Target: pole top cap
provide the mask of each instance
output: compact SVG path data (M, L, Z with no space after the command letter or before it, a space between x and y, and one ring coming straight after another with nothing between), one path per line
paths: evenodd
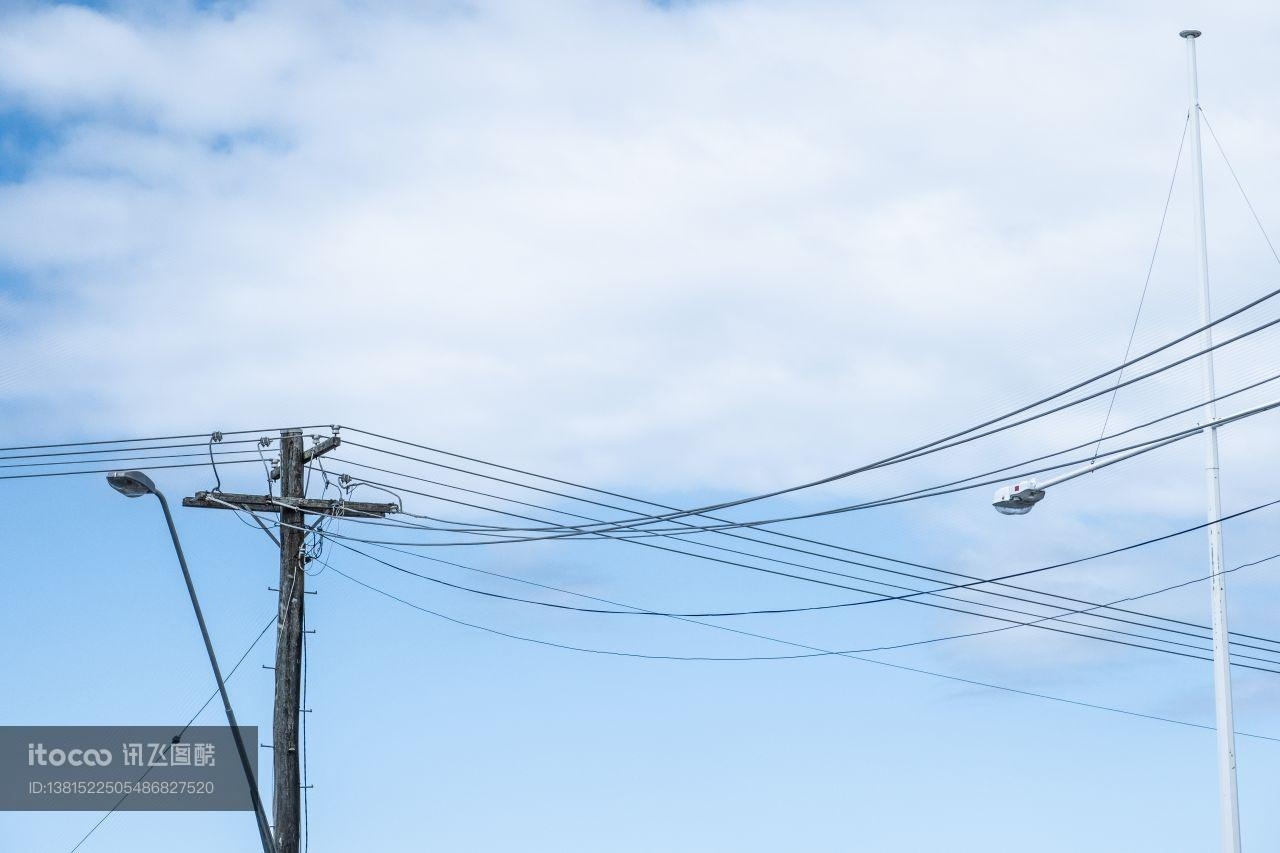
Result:
M1179 33L1180 37L1187 38L1196 38L1202 35L1201 31L1192 29L1186 29L1188 30L1183 30Z

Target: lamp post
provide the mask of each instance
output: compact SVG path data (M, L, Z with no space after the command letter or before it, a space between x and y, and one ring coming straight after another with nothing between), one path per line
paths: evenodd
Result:
M1240 853L1241 848L1226 595L1221 522L1222 513L1219 476L1218 427L1227 422L1267 408L1274 404L1227 418L1219 418L1216 411L1212 329L1208 326L1212 319L1209 286L1198 87L1195 42L1202 32L1186 29L1178 34L1185 40L1187 51L1190 138L1193 170L1194 222L1197 241L1202 326L1201 347L1206 351L1201 361L1205 407L1200 431L1205 435L1205 465L1211 581L1212 635L1220 809L1220 837L1222 853ZM1001 514L1018 515L1028 513L1044 496L1047 488L1170 442L1155 442L1152 446L1041 481L1028 480L999 489L992 504Z
M1223 853L1240 853L1240 841L1229 654L1224 577L1222 559L1221 506L1218 494L1216 435L1218 427L1280 407L1280 399L1223 417L1212 414L1209 420L1195 427L1149 441L1134 449L1044 479L1032 478L998 488L993 497L993 507L1004 515L1025 515L1045 498L1049 488L1158 448L1167 446L1199 432L1209 437L1209 459L1215 466L1206 470L1209 476L1209 541L1210 547L1213 615L1212 628L1221 811L1221 840Z
M1221 847L1224 853L1239 853L1241 847L1238 807L1236 756L1228 643L1227 609L1221 524L1216 521L1221 517L1221 505L1213 356L1209 352L1202 361L1202 379L1205 396L1205 469L1209 520L1213 522L1208 529L1210 554L1216 721L1220 799ZM1211 317L1198 86L1195 40L1202 34L1197 30L1184 30L1179 34L1186 42L1190 137L1193 166L1194 217L1197 242L1201 316L1203 324L1209 324ZM1202 335L1202 347L1212 346L1212 330L1206 327Z
M240 732L202 613L176 528L166 499L148 476L139 471L109 472L106 480L114 489L127 497L133 498L151 494L157 497L163 510L168 527L223 704L226 715L250 792L264 853L275 853L270 830L247 751Z

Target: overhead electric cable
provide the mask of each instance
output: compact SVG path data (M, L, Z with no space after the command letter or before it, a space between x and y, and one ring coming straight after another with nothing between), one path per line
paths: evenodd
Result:
M981 580L975 576L917 562L910 561L797 535L774 530L750 531L776 539L798 542L927 571L972 580ZM388 440L471 462L619 499L655 506L661 509L672 509L666 505L527 471L402 440L381 437ZM850 559L778 542L767 543L753 537L723 531L720 535L745 541L868 568L883 572L902 575L922 580L939 581L914 574ZM1083 599L1046 592L1020 585L1001 582L993 585L1080 604L1094 604ZM1136 616L1208 631L1209 627L1184 620L1173 619L1122 608L1115 608L1120 612ZM1232 637L1241 637L1279 645L1280 641L1269 638L1232 631ZM587 503L618 509L622 508L592 500L575 497L574 499ZM864 579L814 567L806 567L816 571L862 580ZM1129 620L1117 620L1165 630L1169 629ZM1059 606L1044 602L1033 602L1043 606ZM525 486L538 491L547 491L531 486ZM555 493L567 497L573 497L559 492ZM516 483L504 478L503 482ZM760 559L772 559L761 555ZM1242 392L1245 388L1232 393Z
M89 830L68 853L75 853L100 828L111 815L115 813L131 794L125 793L113 805ZM229 681L236 671L257 645L276 620L274 613L271 618L246 650L230 669L223 681ZM194 723L199 716L220 693L216 690L210 696L191 717L187 723L178 733L175 737L181 737ZM138 778L137 782L142 782L157 765L147 766L144 773Z
M89 464L99 465L109 463L128 463L198 457L212 460L214 455L203 452L193 453L161 454L75 461L60 460L56 461L29 462L13 464L0 464L1 469L60 467ZM216 456L221 460L230 455L254 453L250 450L234 451L221 451Z
M1085 613L1094 618L1188 637L1203 641L1210 639L1201 634L1186 630L1158 625L1092 612L1101 609L1107 609L1111 606L1062 597L1076 604L1086 604L1085 608L1072 610L1061 605L994 591L978 587L971 592L986 594L995 597L1016 601L1040 607L1053 608L1066 612L1046 617L1048 619L1060 619L1066 623L1090 629L1107 631L1154 641L1174 644L1197 648L1201 647L1149 635L1115 629L1110 627L1077 622L1062 618L1077 613ZM702 544L706 547L710 547L736 554L764 559L780 564L811 570L865 583L869 583L914 592L929 592L900 584L820 568L736 550ZM703 617L765 615L832 610L852 606L848 603L831 604L786 608L776 608L734 611L667 614L661 615L678 615ZM356 541L409 556L485 574L492 573L453 561L437 558L391 546L383 542L347 536L348 541ZM1026 616L1037 616L1041 615L1019 609L942 594L937 597L980 607L985 607ZM897 575L934 583L939 581L920 575L878 567L865 563L845 559L844 562L872 569L877 569ZM1231 643L1239 648L1246 648L1274 654L1280 653L1280 649L1269 648L1233 639ZM986 613L977 613L946 606L940 608L985 618L1002 619ZM846 589L867 595L882 595L879 591L862 589L838 583L839 588ZM1208 627L1168 619L1175 624L1183 624L1208 632ZM1158 620L1162 618L1135 611L1126 611ZM700 558L703 556L687 552L676 552ZM393 564L385 564L402 571L409 571ZM1280 641L1262 639L1279 646ZM1258 658L1251 656L1259 660L1271 660L1268 658ZM730 565L739 566L743 565L735 562ZM359 550L343 545L350 550ZM498 573L496 577L507 577ZM1044 594L1048 597L1054 597L1049 594Z
M501 544L593 537L619 530L625 531L618 538L683 537L702 532L711 532L755 526L756 522L742 523L730 522L714 525L694 525L680 519L675 519L683 528L662 528L632 527L612 520L583 525L564 525L529 528L508 527L499 529L465 528L447 532L468 533L496 537L492 540L434 543L439 546ZM1010 465L979 474L882 498L827 509L785 519L790 520L857 511L952 494L1029 477L1034 475L1090 462L1090 457L1081 457L1011 474L1005 473L995 479L973 482L975 478L1008 471L1016 466ZM1125 454L1135 457L1201 433L1204 426L1198 425L1173 433L1107 451L1104 457L1118 457ZM549 508L367 464L336 456L332 460L364 468L541 509ZM1279 408L1280 400L1266 406L1218 420L1217 425L1222 426ZM354 446L417 461L425 460L355 442L348 442ZM1068 452L1060 451L1046 456L1032 458L1031 463ZM541 536L518 536L514 534L530 532L547 533ZM1100 468L1125 460L1116 458L1095 467ZM573 515L558 509L549 509L554 512ZM363 481L371 485L386 485L371 481Z
M112 473L118 468L106 468L104 469L82 470L0 475L0 480L25 479L93 474ZM185 468L208 468L210 464L206 461L199 463L188 463L146 466L146 470L180 469ZM230 460L220 463L226 465L257 463L257 459L249 459L245 460Z
M776 614L833 609L850 606L846 604L784 609L688 613L655 611L641 608L626 610L587 608L513 596L472 588L410 570L357 549L341 541L334 541L339 547L405 574L459 591L510 602L599 615L625 615L654 617L705 618ZM1211 649L1187 643L1084 625L1064 618L1068 615L1087 613L1087 609L1040 617L1022 610L1016 612L1035 617L1029 622L944 606L940 608L967 615L999 620L1008 624L1001 628L949 636L898 645L852 650L858 652L881 651L986 634L1018 627L1035 627L1054 632L1112 643L1129 647L1211 662L1213 658L1174 650L1047 626L1042 623L1051 621L1103 630L1206 652ZM1237 653L1234 657L1280 665L1280 660ZM1234 663L1243 668L1280 675L1280 670L1246 664ZM545 589L567 592L559 588L538 584ZM499 573L483 573L515 580ZM471 568L454 563L448 563L463 568Z
M867 601L850 603L850 606L913 598L920 595L930 595L958 589L968 589L1065 567L1140 548L1205 528L1210 525L1227 521L1280 504L1280 499L1273 500L1183 529L1087 556L1059 562L1045 566L957 584L950 584L931 590L914 592L904 595L887 596ZM386 542L342 536L368 544L419 545L423 543ZM670 550L660 546L634 539L619 539L623 541ZM748 567L763 571L775 572L759 567ZM807 579L819 583L828 582Z
M495 533L491 539L426 543L390 543L395 544L411 544L417 547L443 547L509 544L539 541L556 541L575 538L607 536L626 541L675 533L683 536L693 532L712 532L828 516L925 499L966 491L1065 467L1085 460L1052 464L1052 465L990 480L964 484L955 487L905 493L895 497L830 508L764 521L734 522L712 525L698 525L694 531L667 528L639 529L627 523L604 522L582 525L564 525L552 528L525 528L567 532L552 532L538 536L499 536ZM1177 433L1107 452L1116 458L1097 466L1101 468L1147 452L1153 451L1201 433L1204 426L1198 425ZM1280 400L1239 414L1218 419L1215 423L1219 427L1279 408ZM423 478L334 456L335 461L418 480ZM519 514L440 497L427 495L434 498L520 518L529 518ZM1118 456L1130 450L1137 450L1124 458ZM678 523L683 516L672 516ZM388 485L369 480L373 485Z
M793 657L837 656L873 665L979 687L1086 708L1192 728L1214 731L1214 726L1056 696L943 673L843 652L826 650L817 647L715 624L687 620L681 620L754 638L809 650L814 654ZM424 607L356 579L331 566L335 573L369 590L417 610L458 625L515 640L559 649L591 654L654 660L689 661L715 661L720 659L709 657L654 655L588 648L553 642L515 634L464 621ZM1280 737L1276 737L1237 731L1240 736L1280 743ZM774 657L742 658L731 658L737 661L779 659ZM628 606L619 602L596 599L620 606Z
M936 446L938 441L926 446L927 452L911 455L915 451L907 451L894 457L806 484L791 487L764 494L671 513L641 516L620 520L597 532L614 532L654 523L705 514L830 482L870 470L954 447L1036 419L1106 393L1111 389L1103 390L1023 420L944 446ZM838 507L818 512L741 522L730 522L711 529L724 529L746 527L758 527L850 511L852 507ZM1212 350L1280 323L1280 317L1250 331L1222 341L1155 371L1126 380L1115 387L1123 387L1190 360ZM353 431L386 439L387 437L361 429L348 427Z
M873 580L843 573L820 569L784 561L775 561L832 575L894 588L907 590L909 594L901 596L885 596L879 592L804 576L741 563L736 561L702 555L695 555L674 549L666 548L648 543L636 542L643 545L690 556L697 556L711 561L740 567L775 575L802 580L823 585L855 592L866 595L878 596L868 601L848 603L839 606L845 607L854 606L865 603L874 603L881 600L894 600L903 599L919 604L940 609L1004 621L1011 621L985 613L980 613L940 604L918 600L914 596L923 595L932 595L946 591L947 587L936 590L920 590L899 584L894 584L887 581ZM1093 630L1098 630L1176 645L1189 645L1180 642L1103 626L1090 625L1064 620L1068 623ZM950 599L973 606L985 607L1030 616L1036 616L1041 615L1018 609L993 604L976 602L947 595L935 595L939 598ZM1205 638L1187 632L1156 625L1138 623L1145 628L1163 631L1170 633L1178 633L1204 640ZM380 546L385 546L390 543L357 537L347 536L336 536L334 538ZM466 569L471 567L449 561L427 557L423 558ZM1237 645L1241 645L1267 652L1273 653L1277 650L1242 643L1235 641ZM1040 602L1031 602L1038 606L1062 609L1060 605L1056 605ZM1114 617L1094 616L1100 618L1116 621L1126 622L1131 620L1119 620ZM399 551L414 556L421 556L411 552ZM1079 635L1096 639L1096 635ZM976 592L984 592L979 588ZM1079 634L1069 631L1065 633ZM394 547L389 550L399 550Z
M871 584L915 592L931 592L888 581L840 572L760 554L712 545L710 543L681 540L683 544L725 552ZM1056 598L1078 604L1090 605L1084 609L1092 618L1190 637L1200 640L1208 640L1202 633L1100 613L1092 613L1096 608L1111 609L1106 606L1084 600L1010 584L992 584L1015 589L1050 598ZM979 587L971 590L971 592L1048 608L1060 609L1066 611L1058 616L1070 615L1071 609L1054 603ZM755 615L767 613L802 612L833 609L850 606L846 604L838 604L791 608L778 608L763 610L691 614L704 616L723 615ZM937 584L938 579L854 560L825 555L829 559L882 572ZM352 541L357 541L411 556L471 570L471 567L394 547L386 541L355 537L345 537ZM1195 628L1202 632L1210 631L1209 627L1194 623L1121 608L1114 608L1118 611L1148 619ZM949 599L980 607L985 607L1025 615L1037 615L1021 609L940 594L939 598ZM1117 630L1108 626L1091 625L1065 620L1069 623L1096 630L1103 630L1165 642L1173 642L1162 638L1154 638L1149 635ZM701 554L673 549L662 549L701 559L708 559L733 566L760 570L756 567L732 561L718 560ZM1256 645L1240 639L1231 639L1232 645L1276 654L1280 649ZM1243 637L1280 646L1280 640L1233 632L1231 637ZM837 583L836 587L870 595L881 595L879 591L861 589ZM814 579L782 572L783 577L815 582ZM786 549L817 556L824 556L812 551L790 547ZM960 573L950 573L958 576L980 581L977 577ZM992 618L989 614L957 611ZM933 571L949 574L946 570L929 567ZM746 541L762 544L757 540L746 539ZM734 536L741 539L746 537Z
M625 531L662 521L669 521L699 515L794 491L808 486L799 486L760 496L717 504L706 507L661 515L640 517L613 522L601 527L592 526L589 532L596 533ZM739 522L729 522L714 526L703 526L707 530L751 527L755 528L792 521L830 516L865 508L861 503L793 515ZM1029 418L964 440L928 451L932 453L992 434L1034 419ZM874 463L868 466L828 478L820 482L830 482L843 477L877 468L889 463ZM1041 417L1108 392L1105 389L1090 396L1047 411L1034 417ZM1146 378L1152 374L1145 374L1120 383L1117 387L1122 387ZM581 535L576 531L572 533L543 537L547 539L567 538ZM1241 335L1205 349L1207 350L1238 340ZM1280 323L1280 317L1258 328L1266 328ZM1220 426L1236 418L1224 418L1214 423ZM1199 427L1191 431L1182 433L1182 437L1199 433ZM1173 364L1179 364L1201 354L1197 353ZM886 505L895 501L888 501L874 505ZM950 492L939 492L936 494L945 494ZM921 454L910 458L919 458Z
M517 481L456 466L447 465L436 461L393 451L384 448L348 440L348 445L450 471L510 485L537 492L623 512L631 512L627 508ZM520 532L551 532L582 529L577 526L548 526L537 528L519 528L510 526L474 524L467 526L463 523L406 512L401 501L400 515L424 518L453 526L440 528L423 526L423 528L438 532L469 533L480 535ZM1085 448L1096 443L1093 439L1059 450L955 480L895 495L894 498L924 493L1009 471ZM1103 440L1110 441L1186 413L1202 409L1206 402L1199 402L1114 433ZM701 526L686 521L681 523L685 530L655 530L647 528L629 535L685 536L705 532L728 534L714 527ZM548 477L482 460L460 457L480 464L578 488L609 495L613 493ZM1280 379L1280 372L1238 389L1212 398L1212 403L1224 400ZM476 490L471 490L449 483L414 477L422 481L482 496L518 503L510 498ZM450 456L459 455L397 439L383 438L391 441ZM1108 455L1119 453L1171 437L1167 435L1160 438L1108 451ZM664 505L629 496L615 495L623 499L664 509ZM371 520L367 523L379 526L412 526L403 522ZM1052 467L1023 473L1028 474L1051 470L1085 460L1062 462ZM560 510L541 505L524 503L524 505L555 512ZM616 522L596 519L597 525L608 525ZM862 506L874 506L880 504L879 500L857 505ZM1181 430L1173 436L1185 434L1189 430ZM388 470L360 465L385 472ZM1202 427L1195 427L1191 432L1198 431ZM374 485L367 481L360 481L367 485ZM1012 479L1021 475L1008 475ZM711 519L719 521L728 521L724 519ZM698 517L711 518L704 515Z
M440 449L410 441L374 434L377 438L520 475L592 493L673 511L678 508L648 500L590 486ZM743 533L752 533L778 540L797 542L946 575L974 580L979 578L963 573L772 529L755 530L749 529ZM720 535L840 562L862 566L866 563L777 542L766 543L755 537L721 531ZM1093 604L1086 600L1040 590L1016 584L998 583L997 586L1080 604ZM1189 621L1157 616L1123 608L1111 608L1128 614L1208 631L1208 627ZM559 492L551 493L586 503L624 511L622 507ZM1280 645L1280 641L1234 631L1230 635ZM1274 376L1232 392L1228 396L1241 393L1278 378ZM538 491L546 490L502 478L502 481ZM880 566L869 566L880 571L894 573L892 569ZM712 516L702 516L714 521L722 520ZM493 476L470 472L482 477ZM362 430L355 431L372 434Z
M1091 611L1151 597L1212 579L1213 575L1206 575L1114 600L1105 604L1094 604L1059 615L1041 616L1031 622L1017 622L1001 627L938 637L894 645L848 651L866 652L898 649L1001 632L1059 619L1065 615L1087 614ZM477 573L568 595L575 594L567 590L525 578L427 557L429 559ZM777 611L747 611L735 614L711 613L677 613L646 610L615 610L605 611L589 608L572 608L585 612L658 616L711 617L729 615L748 615ZM487 592L467 588L445 582L440 579L419 574L379 559L339 542L340 547L410 575L465 591L487 596ZM1262 564L1280 558L1280 553L1239 565L1222 573L1227 574ZM496 597L535 604L547 604L501 596ZM398 552L411 556L423 556L405 552ZM1203 652L1212 650L1200 648Z
M643 516L618 522L613 530L718 511L830 483L875 469L921 457L958 446L1023 425L1127 386L1147 379L1199 357L1280 324L1279 317L1135 377L1036 414L983 432L979 430L1036 408L1170 348L1251 308L1280 294L1279 288L1190 332L1122 364L1039 400L968 428L871 463L808 482L763 493L668 514ZM758 526L778 523L799 517L740 522L735 526ZM367 434L375 434L356 428L348 428Z
M101 445L193 439L208 439L208 431L199 433L106 440L93 440L0 447L0 452L20 450L72 447L101 446ZM318 425L314 424L300 427L274 427L263 429L241 430L221 430L224 435L236 435L278 433L285 428L307 429L331 429L332 425Z
M750 555L757 558L780 562L825 574L909 590L909 592L901 595L882 595L865 601L849 603L844 606L856 606L890 600L906 600L913 601L922 595L935 595L939 597L949 598L938 594L957 589L971 589L976 592L982 592L982 585L1001 582L1013 577L1019 577L1094 559L1130 550L1200 529L1212 522L1206 522L1202 524L1169 534L1109 551L1049 566L989 579L977 578L965 583L948 585L929 590L917 590L899 584L853 576L831 570L797 564L757 555ZM636 544L719 563L726 564L764 573L852 591L862 594L875 594L870 591L842 584L782 571L706 555L700 555L634 539L622 539L621 541L632 542ZM384 545L412 546L419 543L390 542L383 540L346 536L340 536L340 538L365 544ZM974 602L964 599L959 599L968 604L1018 612L1024 615L1037 615L998 605ZM1242 515L1266 508L1280 502L1277 500L1248 509L1236 514ZM1142 627L1174 633L1188 633L1155 625L1144 624ZM1129 633L1102 626L1086 626L1096 630L1103 630L1118 633ZM1038 606L1063 608L1059 605L1041 602L1035 602ZM929 602L928 606L940 607L944 609L955 609ZM1114 617L1096 616L1116 621L1125 621ZM1253 638L1268 642L1277 642L1268 638ZM1264 651L1275 651L1256 646L1249 646ZM1221 522L1236 516L1223 516ZM733 550L720 548L716 546L708 546L723 550ZM403 491L414 492L406 487ZM1233 641L1240 645L1240 641Z
M1011 584L992 584L998 586L1020 590L1048 598L1054 598L1078 604L1085 604L1086 608L1073 610L1054 603L988 589L984 587L971 590L973 592L1041 607L1060 609L1066 612L1048 618L1059 618L1076 612L1089 613L1093 618L1206 640L1202 633L1093 612L1099 609L1113 610L1158 621L1195 628L1202 632L1210 631L1208 626L1137 611L1098 604L1085 600ZM913 588L878 579L832 571L809 565L780 559L765 555L693 541L681 540L685 544L733 553L782 565L787 565L877 585L913 591ZM940 582L935 578L854 560L826 555L805 549L774 545L738 535L728 534L738 539L820 557L881 572L933 583ZM833 609L846 606L842 604L715 613L683 614L705 616L728 616L791 613ZM357 541L418 558L425 559L474 571L482 571L469 566L428 556L394 547L383 541L347 537L353 541ZM940 598L950 598L976 606L992 608L1024 615L1034 615L1025 610L941 595ZM1259 646L1236 639L1231 639L1232 645L1272 653L1280 653L1280 649ZM1232 632L1232 637L1244 637L1280 646L1279 640ZM975 577L932 567L924 567L931 571L979 580ZM1097 630L1116 630L1105 626L1089 625L1067 621L1071 623ZM1168 640L1123 631L1133 637L1138 636L1163 642ZM865 594L878 595L879 591L861 590L841 585L841 588L853 589ZM702 559L704 555L683 551L675 552ZM988 616L988 614L975 614L969 611L960 611L975 615Z
M207 447L207 442L183 443L173 444L157 444L138 447L117 447L89 450L12 454L0 455L0 461L19 459L95 455L158 450L185 449L203 447ZM226 445L237 444L256 444L259 439L239 439L221 442ZM67 464L73 464L70 460Z

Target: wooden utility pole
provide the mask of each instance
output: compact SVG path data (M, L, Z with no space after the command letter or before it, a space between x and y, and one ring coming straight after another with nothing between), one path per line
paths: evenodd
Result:
M282 430L280 462L270 475L280 481L280 498L204 491L183 500L184 507L238 509L280 513L279 593L273 726L273 758L274 780L273 813L276 853L298 853L300 842L300 817L299 730L304 622L306 513L337 516L382 517L399 509L395 504L306 499L305 494L305 469L309 462L341 444L338 435L317 442L310 450L304 449L301 430Z
M283 507L280 511L280 568L273 726L274 789L273 806L277 853L298 853L300 838L300 820L299 729L305 577L303 551L306 536L303 511ZM281 503L287 504L304 496L304 479L303 444L300 430L282 432L280 462Z

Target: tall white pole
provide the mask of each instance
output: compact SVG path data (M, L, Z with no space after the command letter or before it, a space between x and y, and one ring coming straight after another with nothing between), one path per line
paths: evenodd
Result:
M1222 516L1219 474L1219 462L1213 357L1211 352L1202 357L1205 406L1205 467L1207 491L1208 518L1212 523L1208 528L1211 575L1213 653L1220 802L1221 846L1222 853L1240 853L1241 848L1230 664L1229 655L1227 610L1221 525L1216 520ZM1180 32L1187 45L1190 135L1193 170L1195 228L1198 245L1198 266L1201 289L1201 318L1205 325L1211 321L1200 121L1195 41L1202 33L1194 29ZM1212 329L1202 332L1202 347L1212 347Z

